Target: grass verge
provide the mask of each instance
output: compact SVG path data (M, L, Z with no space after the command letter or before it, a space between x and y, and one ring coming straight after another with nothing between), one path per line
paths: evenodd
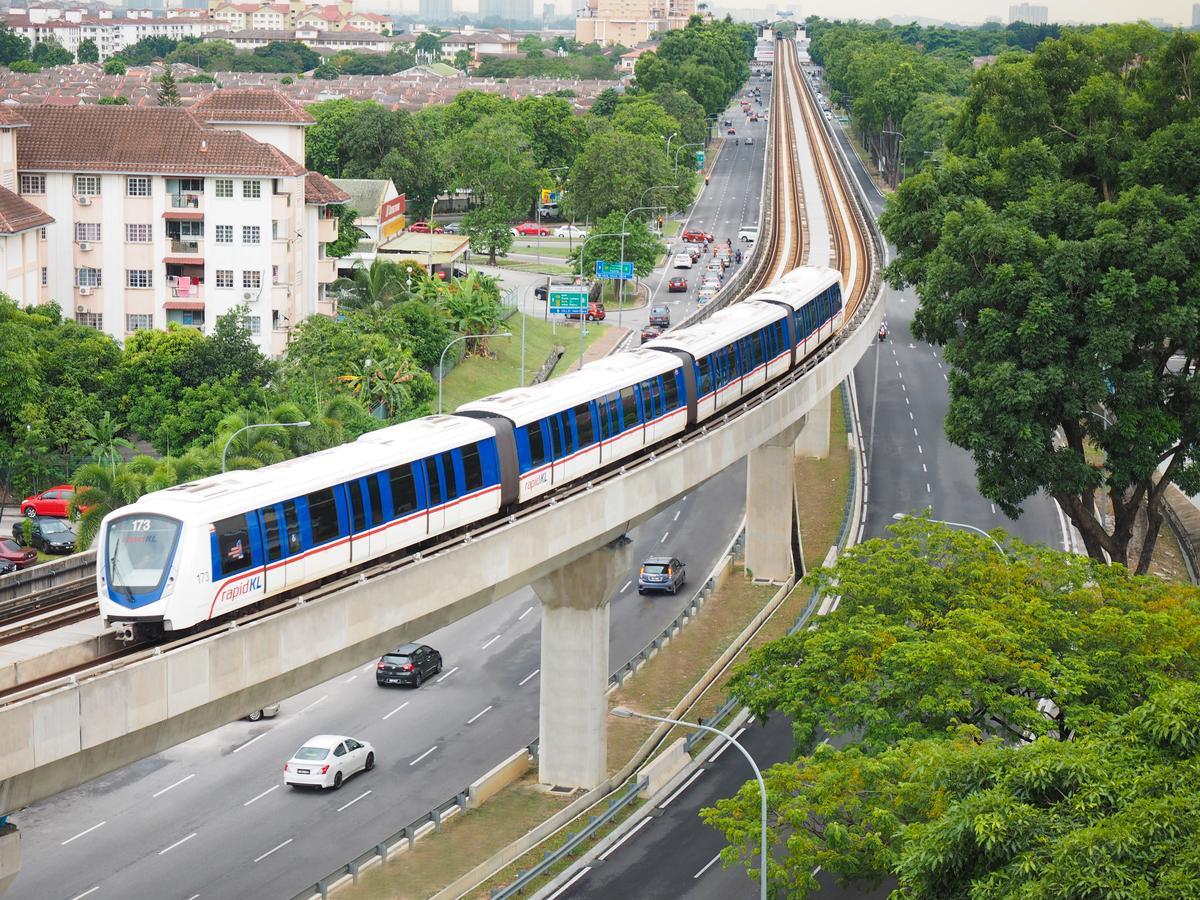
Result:
M576 270L566 265L544 261L540 263L514 260L510 258L497 258L497 267L518 271L554 275L569 275L576 274Z

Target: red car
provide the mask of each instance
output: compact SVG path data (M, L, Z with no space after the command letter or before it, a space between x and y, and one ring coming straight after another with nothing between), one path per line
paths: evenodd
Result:
M0 560L14 564L19 570L37 563L37 551L32 548L23 547L12 539L5 538L0 540Z
M418 221L411 224L408 229L411 233L426 234L430 234L430 224L426 221ZM437 234L441 234L445 233L445 227L438 225L433 228L433 233Z
M513 234L517 236L550 236L551 232L549 226L540 225L536 222L530 222L526 221L516 226L512 229Z
M642 328L640 337L642 343L655 339L661 336L663 331L662 327L654 325L648 325Z
M69 515L68 506L74 495L74 489L72 485L66 484L52 487L38 494L26 498L20 503L20 508L23 515L30 518L45 516L64 518Z
M714 236L710 233L698 230L683 231L682 238L685 242L697 243L714 242Z
M590 300L586 317L587 321L603 321L606 317L606 310L604 304ZM566 313L564 318L573 319L580 319L580 313Z
M668 291L673 293L676 292L686 292L688 289L688 284L686 279L681 277L672 277L668 283Z

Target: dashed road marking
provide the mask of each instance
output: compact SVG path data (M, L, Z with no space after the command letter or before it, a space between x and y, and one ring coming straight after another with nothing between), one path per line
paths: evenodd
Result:
M455 673L459 668L457 665L450 670L440 676L437 680L438 684L439 683L445 680Z
M589 873L592 867L587 866L582 869L556 892L550 896L547 900L554 900L571 888L577 882Z
M402 710L409 705L409 701L406 701L382 717L383 720L386 720L395 714Z
M156 798L195 777L195 773L192 773L172 784L160 790L152 795L152 798Z
M518 686L523 686L529 681L538 675L540 671L540 668L536 669L524 678L518 683Z
M497 634L484 643L480 649L485 650L493 644L500 639L501 635Z
M269 794L278 789L282 785L276 784L247 801L242 804L246 807Z
M341 683L347 684L353 682L358 677L357 673L352 675L351 675Z
M706 769L700 769L693 775L671 795L659 805L658 809L664 809L678 797L702 775L705 773Z
M639 822L619 840L598 856L599 860L607 860L608 856L618 849L653 819L648 816Z
M322 695L321 697L311 703L307 706L300 710L298 714L301 714L310 710L327 698L327 695Z
M372 790L367 790L362 794L337 809L337 813L343 811L367 796L372 793Z
M489 705L467 721L468 725L472 724L483 716L493 708L493 706Z
M101 886L97 885L84 892L75 896L72 900L82 900L82 898L86 897L98 890Z
M64 846L89 833L105 825L107 820L105 820L61 842L61 845Z
M631 586L632 582L633 581L629 580L625 584L618 592L623 593Z
M426 758L439 748L436 744L413 760L409 764L410 767L417 764Z
M664 543L667 539L669 536L670 532L668 531L667 533L666 531L660 540L660 543Z
M268 731L263 733L255 737L235 748L232 752L236 753L249 746L267 735Z
M158 855L163 855L172 850L185 843L196 836L198 832L192 832L192 833L159 851L158 850Z
M258 863L272 854L293 842L294 838L290 838L274 847L270 850L263 854L253 860L254 863Z
M711 867L720 860L720 855L719 853L696 873L693 877L694 880L699 878Z

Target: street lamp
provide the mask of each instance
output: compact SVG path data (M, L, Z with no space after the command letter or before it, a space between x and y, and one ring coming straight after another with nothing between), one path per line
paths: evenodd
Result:
M303 421L288 423L264 423L245 425L234 432L227 440L223 448L221 462L221 467L222 473L226 473L226 456L228 448L235 437L242 432L247 430L259 428L290 427L307 427L311 425L310 421L305 420Z
M639 206L628 211L623 218L622 224L620 258L622 268L625 260L625 241L626 229L628 218L634 212L654 210L658 209L667 210L666 206ZM623 293L624 279L620 279L620 290L618 300L618 327L621 327L623 307ZM647 190L654 190L653 187Z
M694 142L696 143L685 144L676 148L674 159L674 176L678 181L678 172L679 154L681 151L690 147L700 147L704 145L700 142Z
M718 729L705 725L640 713L618 705L609 711L612 715L622 718L640 718L708 732L719 737L739 750L751 765L760 788L761 810L760 863L760 900L766 900L768 880L767 861L767 794L761 770L747 750L733 737Z
M616 233L591 234L581 242L579 261L580 270L579 275L580 286L584 284L584 271L585 249L587 244L594 239L602 237L612 237L616 236L621 238L623 247L624 238L629 235L622 226L622 232ZM580 323L580 352L579 367L581 370L583 365L584 345L583 339L587 312L587 304L581 314ZM547 304L549 307L549 291L547 297ZM618 313L620 319L620 307Z
M1007 561L1009 560L1008 553L995 537L986 531L970 524L932 518L928 518L927 521L958 528L973 531L989 539L995 546L1000 555ZM903 513L896 513L891 517L895 520L901 520L918 517Z
M678 132L673 132L667 139L666 153L670 158L670 146L673 139L678 136Z
M444 358L447 351L457 342L472 339L485 339L491 337L511 336L511 332L498 332L500 333L478 334L471 334L461 335L451 340L442 351L439 360L439 381L438 404L438 415L442 413L443 390L444 378Z

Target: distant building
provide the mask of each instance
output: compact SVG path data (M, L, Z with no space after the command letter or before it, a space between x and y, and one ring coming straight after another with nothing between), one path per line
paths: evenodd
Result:
M586 5L578 10L576 20L576 40L584 44L595 42L605 46L616 44L635 46L648 40L652 35L685 27L690 16L697 12L697 0L586 0Z
M25 10L3 14L0 19L8 28L29 40L32 45L48 41L56 42L73 54L77 52L81 41L90 39L96 44L101 62L147 37L165 37L178 41L188 37L203 39L223 25L219 20L178 13L170 17L152 17L149 10L132 10L123 18L114 17L111 10L103 9L95 17L79 9L62 9L55 7L31 7Z
M428 23L433 23L450 21L453 17L452 0L420 0L419 13L422 20Z
M1192 28L1200 28L1200 3L1194 3L1192 9Z
M466 50L472 54L472 58L477 60L484 55L504 55L517 53L518 42L510 34L490 31L465 31L461 33L447 35L440 40L443 59L452 59L461 51Z
M479 0L479 15L481 19L497 19L510 22L527 22L533 19L533 0Z
M1009 24L1021 22L1033 25L1044 25L1048 23L1048 7L1026 3L1009 6Z

